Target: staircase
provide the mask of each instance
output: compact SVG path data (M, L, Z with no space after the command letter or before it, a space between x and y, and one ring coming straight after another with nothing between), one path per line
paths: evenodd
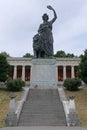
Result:
M25 103L22 111L21 114L19 121L18 126L66 126L65 114L64 113L62 105L59 98L58 91L57 89L30 89L29 94L27 98L27 101Z

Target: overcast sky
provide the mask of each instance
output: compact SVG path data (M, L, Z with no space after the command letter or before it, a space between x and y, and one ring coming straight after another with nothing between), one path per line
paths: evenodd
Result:
M49 16L50 21L53 17L53 13L51 10L47 9L47 5L51 5L55 10L57 14L57 19L53 25L53 31L52 29L54 40L54 53L55 53L60 50L62 50L66 52L67 53L73 53L76 55L84 54L83 53L86 48L87 50L87 0L0 0L0 52L6 51L5 52L9 53L10 56L17 57L22 57L24 54L29 53L33 54L32 41L33 36L36 34L39 26L42 22L42 15L46 12Z

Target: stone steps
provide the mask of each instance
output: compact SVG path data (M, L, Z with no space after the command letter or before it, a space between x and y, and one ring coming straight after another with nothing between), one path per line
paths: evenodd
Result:
M66 125L65 116L62 105L60 101L57 89L30 89L29 94L27 98L27 100L24 105L20 118L18 125L21 126L64 126Z

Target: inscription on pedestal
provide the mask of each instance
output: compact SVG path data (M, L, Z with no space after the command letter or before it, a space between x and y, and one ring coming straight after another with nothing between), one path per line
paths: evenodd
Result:
M31 81L30 81L32 86L38 85L36 86L43 86L52 87L57 86L57 77L56 73L57 75L56 70L56 63L55 65L56 61L55 59L33 59L32 64L31 77Z
M57 62L56 61L55 59L36 59L32 60L32 63L35 65L53 65Z

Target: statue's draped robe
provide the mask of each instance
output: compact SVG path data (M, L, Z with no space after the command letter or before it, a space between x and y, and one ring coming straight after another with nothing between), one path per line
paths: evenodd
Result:
M39 28L38 32L39 34L41 47L47 57L54 55L53 54L53 41L52 28L52 22L50 21L48 22L42 23Z

